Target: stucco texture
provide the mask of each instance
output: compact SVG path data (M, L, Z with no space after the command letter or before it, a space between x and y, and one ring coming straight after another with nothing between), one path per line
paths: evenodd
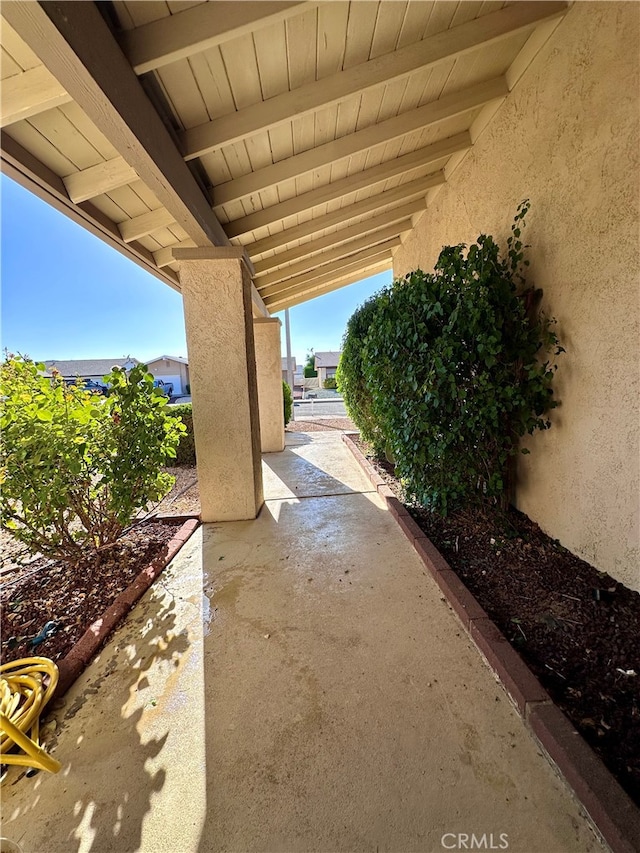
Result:
M284 420L284 408L281 363L281 320L274 318L255 318L253 321L256 358L256 370L262 453L278 452L283 450L285 443Z
M255 353L251 307L251 280L240 258L184 258L190 250L183 250L179 260L190 368L194 430L203 521L224 521L255 518L263 502ZM192 254L206 254L207 250L191 250ZM211 248L210 255L223 252Z
M555 390L562 405L551 414L552 428L528 441L533 454L520 459L516 504L566 547L629 586L640 590L639 518L640 408L638 201L639 197L639 66L640 6L635 3L581 3L574 4L468 155L434 199L394 257L394 273L398 276L418 267L431 270L443 245L473 242L480 233L491 233L504 248L517 205L525 197L532 205L525 234L530 262L529 282L544 290L543 309L558 320L557 331L567 352L560 361Z

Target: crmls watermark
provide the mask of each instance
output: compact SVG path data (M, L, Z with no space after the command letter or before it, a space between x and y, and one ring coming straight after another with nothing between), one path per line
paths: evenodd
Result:
M496 834L492 833L485 833L478 835L474 833L445 833L441 838L441 844L444 849L451 850L507 850L509 846L508 833L503 833Z

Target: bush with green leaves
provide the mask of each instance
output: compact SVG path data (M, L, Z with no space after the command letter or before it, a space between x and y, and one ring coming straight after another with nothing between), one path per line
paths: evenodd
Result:
M56 373L52 379L42 375L45 366L21 357L9 356L0 368L0 426L3 434L0 449L0 525L35 552L76 565L89 553L96 556L113 544L130 522L136 510L164 496L174 480L161 469L167 460L174 457L183 427L175 418L167 416L165 395L153 386L153 378L144 365L137 365L128 373L117 367L105 379L111 389L108 398L97 397L74 385L66 385Z
M323 385L324 389L330 389L332 390L337 388L337 380L335 376L329 376L323 381Z
M293 405L293 398L291 389L287 382L283 381L283 395L284 417L285 428L291 420Z
M478 500L507 501L510 497L513 462L522 436L551 427L545 413L556 406L552 389L556 356L563 352L549 320L533 309L540 292L524 288L522 230L529 205L523 201L514 222L505 259L491 236L480 235L475 244L444 247L432 274L416 270L381 291L351 318L343 348L341 385L350 413L365 437L380 447L381 440L389 444L408 494L422 504L444 514L458 506Z
M184 403L170 406L170 414L175 417L179 418L185 429L181 436L175 459L172 464L179 466L192 466L196 465L196 459L195 442L193 426L192 403Z
M362 438L370 444L379 455L385 450L386 440L380 424L373 411L373 397L365 373L365 350L368 334L377 312L378 297L374 296L357 309L348 321L342 344L342 354L337 368L336 377L338 390L343 397L348 414L360 430Z
M304 378L316 378L318 374L315 368L315 356L313 347L307 354L303 370L303 374Z

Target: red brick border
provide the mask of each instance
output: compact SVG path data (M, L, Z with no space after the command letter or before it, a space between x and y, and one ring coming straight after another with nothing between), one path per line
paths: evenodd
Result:
M156 519L165 522L185 521L167 545L164 551L145 568L124 591L120 593L100 618L94 621L64 658L57 662L60 678L53 698L59 698L66 692L86 668L91 660L106 640L111 632L142 596L190 537L200 524L199 517L172 516Z
M467 630L471 638L496 675L543 749L562 774L614 853L638 853L640 849L640 811L599 758L551 699L531 670L489 617L469 590L417 524L348 435L342 434L343 440L373 484Z

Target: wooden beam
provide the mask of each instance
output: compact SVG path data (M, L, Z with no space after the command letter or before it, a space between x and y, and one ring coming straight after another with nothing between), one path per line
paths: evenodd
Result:
M317 4L301 2L244 2L215 0L216 2L202 4L121 33L119 39L122 48L137 75L146 73L259 29L300 13Z
M392 268L393 259L389 257L377 261L373 259L369 262L365 262L357 271L341 275L329 275L326 281L317 280L301 287L293 291L265 300L265 304L271 313L277 312L309 300L381 272Z
M407 76L416 71L450 61L482 46L486 46L524 29L528 29L545 20L565 14L567 6L564 2L519 2L511 6L427 37L421 41L380 56L320 80L312 82L233 113L184 131L181 138L186 159L192 159L315 111L334 104L373 88ZM158 24L174 19L163 19Z
M123 240L128 243L132 241L148 235L156 231L176 223L171 213L164 208L160 208L125 221L118 226Z
M318 268L322 271L324 265L391 239L397 239L402 231L399 227L402 223L398 223L362 236L358 239L334 246L327 251L305 258L294 264L276 269L269 273L255 279L256 287L261 291L265 287L302 273ZM411 230L411 220L403 220L410 225L404 231ZM277 260L277 256L272 260Z
M8 125L69 102L73 99L43 64L16 75L6 78L2 82L2 96L0 102L0 126L4 127Z
M33 2L18 0L3 5L2 15L115 148L121 152L142 181L198 245L229 245L228 240L205 195L183 159L163 121L146 94L95 3L60 0L56 2Z
M164 283L180 292L180 285L177 275L171 270L159 270L154 262L152 255L147 249L136 243L124 244L120 236L118 226L103 213L88 202L75 205L69 199L62 179L13 139L5 131L2 135L2 171L22 186L89 231Z
M306 174L324 166L401 137L416 130L434 126L446 120L479 107L497 98L504 98L508 93L505 77L499 77L472 86L462 91L451 94L412 110L293 156L274 164L217 186L214 191L214 206L240 200L285 181Z
M247 251L252 258L337 225L341 226L350 220L383 208L388 205L401 205L401 213L398 218L404 218L424 208L424 197L428 189L426 180L422 178L387 191L320 217L308 221L285 231L279 232L247 246ZM411 205L406 204L410 199L414 199L418 197Z
M63 179L70 198L75 203L87 200L138 180L138 176L135 170L121 157L117 157L105 162L70 175Z
M188 239L176 243L170 246L162 248L152 253L156 265L160 268L167 266L175 261L173 254L173 249L188 248L194 248L195 244L192 240Z
M380 244L372 246L352 255L340 258L326 265L310 267L303 273L294 277L257 289L264 300L291 291L295 291L297 287L306 286L311 282L319 279L325 282L328 276L334 278L343 272L347 273L360 269L364 263L373 259L378 260L389 257L392 249L400 245L401 241L399 237L395 237Z
M269 317L270 313L258 291L253 284L251 289L252 303L252 312L254 317Z
M311 242L306 242L292 249L277 254L254 264L258 285L260 281L259 276L280 266L314 254L324 249L373 233L380 229L387 227L390 232L388 236L409 231L413 228L411 214L425 210L421 199L419 202L411 202L404 206L386 211L378 216L368 219L330 234Z
M223 226L229 238L237 237L324 204L351 193L356 192L421 167L428 169L429 165L451 155L468 149L472 145L469 133L465 131L453 137L441 140L430 145L323 186L233 221ZM438 172L433 180L440 182L444 180L444 173Z

